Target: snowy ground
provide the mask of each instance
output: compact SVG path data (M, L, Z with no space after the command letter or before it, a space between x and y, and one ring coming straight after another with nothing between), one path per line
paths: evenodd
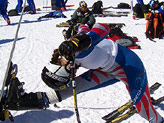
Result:
M38 21L37 18L46 14L52 10L48 9L43 9L42 7L50 4L50 0L34 0L36 4L36 8L41 8L42 11L38 11L37 14L33 15L25 14L23 17L14 54L12 61L17 64L19 69L18 76L20 80L25 82L25 90L28 92L44 91L45 87L46 87L42 81L40 76L42 68L45 66L50 59L52 53L55 48L58 48L59 45L64 39L62 35L62 30L65 28L56 28L56 24L70 19L70 15L75 11L68 11L63 13L67 16L67 18L53 19L49 19L42 21ZM144 34L146 26L145 27L146 22L145 19L133 20L131 14L127 17L109 17L103 18L97 17L96 20L98 22L122 22L127 25L121 29L130 36L136 36L140 40L139 44L141 45L142 50L133 50L139 55L143 62L147 71L149 85L159 82L163 84L164 78L164 40L154 39L158 42L155 43L147 39ZM102 117L120 106L128 101L130 98L126 89L122 82L117 83L104 88L97 90L95 90L79 94L77 98L78 98L78 105L80 116L82 123L105 123L101 118ZM76 123L76 117L74 111L73 97L72 97L58 104L58 107L56 108L52 105L45 111L12 111L16 123L51 123ZM11 50L17 27L20 16L10 17L11 23L10 27L6 23L1 16L0 18L0 82L3 81L6 68L9 56ZM123 122L126 123L128 122L133 123L143 123L147 121L143 120L137 113L134 116ZM103 0L104 7L113 6L117 6L122 0ZM164 84L151 96L157 98L164 95ZM164 115L164 103L162 103L154 108L162 115ZM16 4L16 0L9 0L9 5L8 10L15 8ZM73 4L76 6L73 8L77 8L80 0L68 0L68 4ZM86 0L88 6L92 6L95 1L91 0ZM130 0L125 0L122 2L126 2L130 4ZM85 70L81 69L80 73ZM5 122L9 122L8 120Z

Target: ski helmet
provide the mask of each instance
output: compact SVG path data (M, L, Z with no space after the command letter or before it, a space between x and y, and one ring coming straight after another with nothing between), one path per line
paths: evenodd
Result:
M54 64L48 63L48 65L43 68L41 76L43 81L50 87L57 91L62 90L68 87L68 84L70 80L69 75L70 74L66 71L65 66L56 65Z
M85 1L81 1L80 3L79 1L79 7L82 8L87 8L87 3Z

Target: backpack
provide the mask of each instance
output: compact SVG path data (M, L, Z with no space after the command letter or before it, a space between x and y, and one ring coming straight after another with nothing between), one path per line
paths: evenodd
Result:
M16 9L12 9L8 11L8 16L15 16L19 15L17 10Z
M130 9L131 8L129 4L125 3L122 3L118 4L117 8L128 9Z
M149 12L147 16L147 20L148 20L146 24L146 32L145 33L147 38L151 39L156 38L161 38L161 37L163 33L164 26L161 13L155 13Z
M138 42L138 38L136 37L132 37L128 36L124 33L123 32L120 28L121 27L114 26L116 27L110 27L111 30L108 37L106 38L109 39L121 45L131 49L134 48L135 49L140 49L140 47L135 43ZM135 45L135 48L134 47Z
M145 5L139 6L141 5L137 3L134 7L133 11L134 10L133 16L134 15L138 18L144 18L144 14L147 14L149 11L149 5Z
M144 14L140 5L141 4L137 4L135 5L133 11L134 9L134 13L133 14L138 18L144 18Z
M102 10L103 5L102 1L98 1L94 3L92 7L93 9L92 10L93 14L102 14L103 8Z
M27 5L26 7L25 5L24 12L28 12L31 11L30 7Z

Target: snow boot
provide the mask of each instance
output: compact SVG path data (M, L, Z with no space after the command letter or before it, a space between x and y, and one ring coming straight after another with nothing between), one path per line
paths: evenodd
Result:
M28 12L30 13L28 14L36 14L36 10L32 10Z
M9 110L23 110L40 109L47 109L45 108L49 107L49 103L48 98L45 93L41 92L31 93L33 92L29 93L26 93L23 88L23 82L20 82L16 76L12 81L9 88L9 92L7 100L7 105Z

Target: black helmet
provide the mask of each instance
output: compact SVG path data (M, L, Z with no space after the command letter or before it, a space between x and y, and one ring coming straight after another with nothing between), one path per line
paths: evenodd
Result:
M69 73L66 71L65 66L61 66L49 63L48 64L47 66L43 68L41 76L43 81L50 87L57 91L62 90L68 87L68 83L70 82Z
M81 1L80 3L79 1L79 7L82 8L87 8L87 3L85 1Z

